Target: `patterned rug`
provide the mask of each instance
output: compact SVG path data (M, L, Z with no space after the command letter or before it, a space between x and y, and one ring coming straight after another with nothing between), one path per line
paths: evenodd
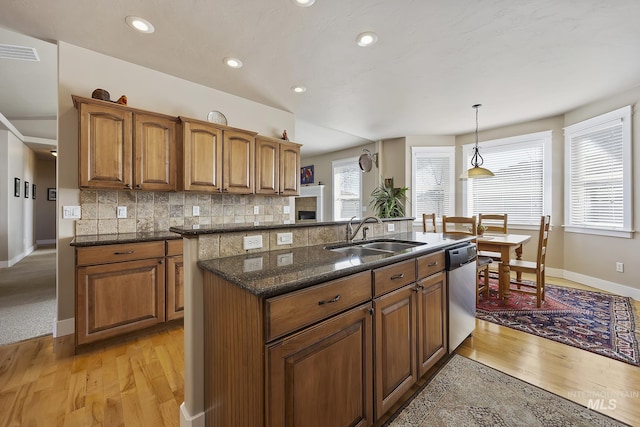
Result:
M490 277L490 295L488 299L481 298L476 311L477 318L533 334L634 365L640 367L637 324L633 309L633 299L626 297L546 284L545 289L545 300L540 310L536 306L535 296L518 293L511 293L507 307L498 299L498 289L497 278Z
M392 427L427 426L530 426L627 426L620 422L477 362L455 354L428 383L403 407L395 413L385 425Z

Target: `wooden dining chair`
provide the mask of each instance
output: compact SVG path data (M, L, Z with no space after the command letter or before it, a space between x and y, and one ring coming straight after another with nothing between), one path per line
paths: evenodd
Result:
M516 279L517 289L510 289L511 292L518 292L532 294L536 295L537 306L539 309L545 298L545 262L547 250L547 246L550 224L550 215L541 216L537 256L535 262L520 260L511 260L509 264L511 271L515 271L518 275ZM530 273L535 274L535 284L524 282L519 278L522 273Z
M427 214L423 213L422 215L423 225L423 232L436 232L436 215L435 213Z
M466 217L462 217L458 216L454 217L448 217L443 214L442 221L443 233L458 233L472 235L477 235L476 220L476 216ZM491 257L477 256L477 266L476 281L477 285L476 298L476 305L478 304L480 295L482 295L487 299L489 295L489 266L492 262ZM483 275L482 280L480 276L481 271Z
M485 226L485 232L492 232L496 233L507 234L507 222L508 214L485 214L479 213L478 218L478 225L482 225ZM485 251L480 251L478 255L489 257L498 262L501 262L501 252Z

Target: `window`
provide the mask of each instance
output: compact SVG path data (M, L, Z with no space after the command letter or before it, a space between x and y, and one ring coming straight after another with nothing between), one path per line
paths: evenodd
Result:
M454 207L455 197L454 159L455 155L455 147L412 147L412 215L417 219L421 219L423 213L435 213L440 218L444 215L453 215L455 211Z
M631 209L631 107L627 106L612 112L569 126L565 130L565 226L567 231L632 238Z
M333 171L333 221L348 220L354 216L360 217L362 212L362 173L359 167L358 158L352 158L339 160L332 163Z
M484 160L484 166L496 175L491 178L466 180L466 215L476 215L480 213L508 213L509 225L539 226L541 216L551 213L551 131L542 132L483 142L479 148ZM463 146L464 170L470 168L473 144Z

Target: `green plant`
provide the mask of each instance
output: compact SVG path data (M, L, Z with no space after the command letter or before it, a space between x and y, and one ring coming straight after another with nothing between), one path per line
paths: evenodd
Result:
M390 218L405 217L405 204L407 187L393 188L388 188L383 185L380 185L375 188L371 194L372 198L369 205L375 211L377 216L381 218Z
M485 226L481 224L477 224L476 230L478 235L483 235L486 230L486 226Z

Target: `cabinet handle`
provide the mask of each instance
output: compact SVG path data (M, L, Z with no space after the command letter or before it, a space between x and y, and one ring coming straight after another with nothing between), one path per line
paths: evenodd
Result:
M329 300L324 301L320 301L319 300L318 305L322 305L327 304L334 303L338 301L339 301L341 296L338 294L333 298Z
M417 293L419 290L417 286L413 288L412 287L412 291Z
M120 252L114 252L114 255L127 255L132 254L136 251L131 250L130 251Z
M393 280L401 279L404 278L405 274L403 273L399 273L401 274L392 275L390 279Z
M425 289L423 285L417 285L417 289L422 290L424 290Z
M435 262L430 263L429 262L428 267L433 267L438 265L438 263L436 260Z

